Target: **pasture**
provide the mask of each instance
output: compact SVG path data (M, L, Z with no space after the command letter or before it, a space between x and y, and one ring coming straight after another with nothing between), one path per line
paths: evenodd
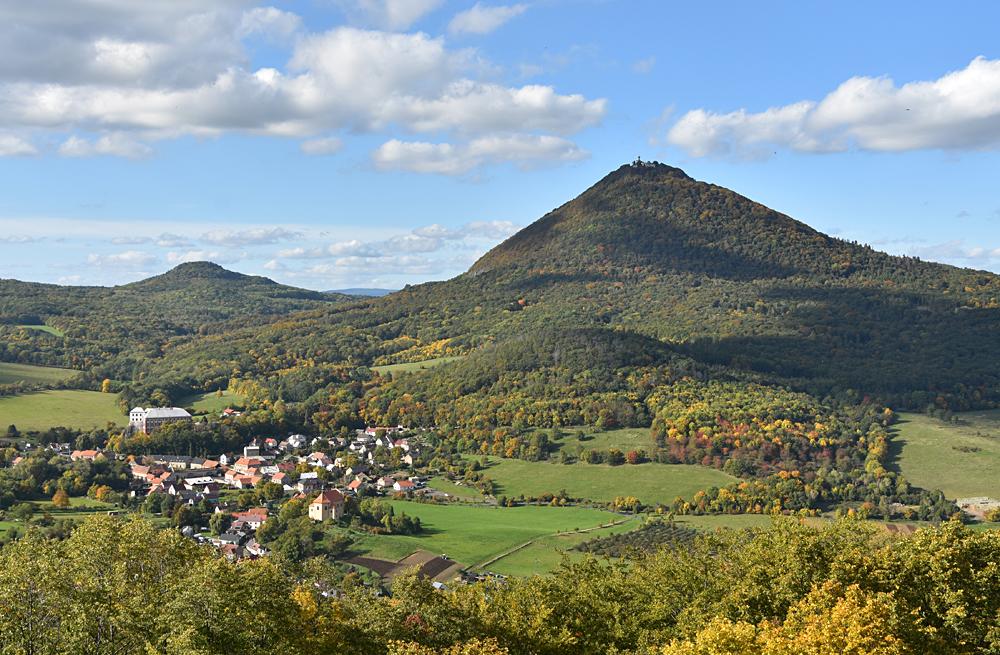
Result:
M370 367L381 374L390 373L394 374L416 372L422 370L434 368L443 364L461 359L461 356L446 356L422 361L384 365Z
M14 363L0 362L0 384L7 384L21 382L32 384L51 384L60 382L70 378L77 374L77 370Z
M46 325L19 325L18 327L30 330L42 332L61 338L65 336L64 332L57 328Z
M179 406L192 409L194 414L216 414L228 407L234 406L241 407L245 400L243 396L227 390L223 390L220 396L218 392L209 392L201 394L195 394L184 398L180 401Z
M922 414L901 414L891 443L899 471L913 484L930 489L941 489L949 499L978 496L1000 497L1000 410L981 412L967 412L956 414L957 422L947 422Z
M617 521L625 518L609 512L589 508L532 506L505 508L458 504L442 505L401 501L389 501L397 512L420 518L426 532L418 536L386 535L362 537L357 549L372 557L396 560L416 550L426 550L438 554L443 554L470 567L484 562L533 539L558 532L589 528Z
M64 427L82 429L103 427L109 422L119 425L124 425L127 419L118 408L116 395L82 390L51 390L4 397L0 397L0 422L3 426L14 425L22 432L29 430L43 430L54 427Z
M478 489L464 484L460 485L450 481L443 476L438 476L431 478L428 482L428 486L431 488L465 500L482 500L483 496Z
M485 474L498 484L497 495L518 496L537 496L547 493L557 494L562 489L570 496L601 502L611 502L618 496L634 496L646 504L669 504L678 496L689 498L696 492L713 486L722 487L737 479L716 469L692 465L672 465L652 463L616 466L579 463L563 465L553 461L531 462L522 460L490 458Z

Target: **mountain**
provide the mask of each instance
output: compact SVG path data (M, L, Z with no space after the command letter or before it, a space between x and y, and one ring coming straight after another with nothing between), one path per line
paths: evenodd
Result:
M348 300L348 296L327 294L281 285L267 278L236 273L209 262L183 263L163 274L142 281L115 287L67 287L0 279L0 361L19 361L84 369L104 365L103 375L130 380L136 360L159 358L168 342L209 334L222 333L248 325L261 325L294 313ZM66 335L64 339L42 332L17 328L18 325L48 324L58 328Z
M52 362L100 366L100 374L160 381L176 389L212 389L234 375L259 379L318 364L368 366L467 354L493 359L492 349L518 361L533 361L516 353L600 343L602 371L592 393L604 393L635 367L629 346L615 368L606 355L619 351L615 335L661 343L670 351L660 361L683 359L699 375L748 376L820 395L876 395L896 407L922 408L933 404L958 408L991 406L1000 400L1000 338L1000 275L883 254L868 246L834 238L723 187L692 179L680 169L653 162L621 166L573 199L493 248L465 273L449 281L414 285L380 298L343 299L278 285L269 279L241 276L207 263L184 265L163 276L115 289L67 290L46 285L12 288L0 298L0 318L26 315L73 329L101 317L119 329L76 338L102 351L81 357L76 339L66 341ZM444 374L439 371L410 376L394 383L400 393L426 393ZM558 358L536 357L540 381L585 373L567 369ZM145 330L143 360L126 356L127 365L104 366L133 341L137 330ZM580 335L591 334L564 346L545 335L562 331ZM49 337L31 334L32 347ZM484 378L469 368L469 380Z
M350 296L373 297L380 297L388 295L395 292L397 290L378 288L350 288L346 289L332 290L325 293L341 294Z

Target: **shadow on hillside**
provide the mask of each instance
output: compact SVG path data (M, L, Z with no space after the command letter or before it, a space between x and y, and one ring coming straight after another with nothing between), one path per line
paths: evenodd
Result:
M798 335L739 336L695 339L682 349L693 357L710 363L800 380L804 389L830 391L852 389L894 395L895 406L923 408L941 393L959 393L975 404L1000 391L1000 357L1000 310L959 307L957 303L904 292L896 293L874 290L776 287L761 294L769 305L782 305L791 309L780 319L786 328L796 330Z

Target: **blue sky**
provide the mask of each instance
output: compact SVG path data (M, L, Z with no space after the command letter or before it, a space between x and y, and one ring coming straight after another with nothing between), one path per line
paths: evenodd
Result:
M615 167L639 155L681 166L691 175L738 191L826 232L896 253L1000 272L1000 16L997 3L963 3L959 9L935 3L678 3L658 1L545 0L503 3L450 0L307 0L269 5L239 0L179 0L149 4L120 0L39 0L30 4L0 1L0 277L74 284L116 284L162 272L182 261L209 259L238 270L309 288L388 287L454 276L501 239L576 195Z

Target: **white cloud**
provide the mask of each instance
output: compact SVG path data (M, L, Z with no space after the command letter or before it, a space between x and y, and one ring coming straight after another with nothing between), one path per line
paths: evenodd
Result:
M25 139L14 135L4 134L0 134L0 157L11 156L29 156L39 154L34 145Z
M95 141L91 141L75 136L71 136L59 147L59 154L66 157L88 157L101 155L114 156L136 159L147 157L152 153L152 149L146 144L136 141L121 133L115 133L102 136Z
M158 261L156 255L146 252L134 250L130 250L119 253L111 254L97 254L93 253L88 256L87 263L93 266L106 267L145 267Z
M371 25L390 30L405 30L422 18L436 9L442 4L444 0L339 0L339 4L352 19L363 24Z
M787 148L802 152L828 152L852 149L893 152L924 149L969 150L994 149L1000 147L1000 61L978 57L963 69L930 81L917 81L898 86L889 78L854 77L846 81L820 101L807 100L758 112L737 111L721 114L701 109L686 112L667 132L666 141L683 149L693 156L765 156L777 148Z
M176 264L200 261L210 261L219 264L231 263L240 261L246 257L246 253L238 253L203 250L189 250L182 252L171 251L166 254L167 261L171 264Z
M262 35L276 39L288 39L300 30L302 26L302 21L298 15L271 7L256 7L244 13L241 18L237 33L241 36Z
M963 265L972 265L978 262L1000 261L1000 247L969 246L960 240L952 240L952 241L924 246L909 247L907 254L931 260L959 263Z
M287 270L287 267L283 263L276 259L271 259L264 264L263 267L266 270L274 272L278 272Z
M301 237L302 233L279 227L273 228L257 228L242 230L216 230L205 233L200 237L203 241L217 245L232 246L266 245Z
M656 63L656 56L650 56L650 57L639 60L633 63L632 69L635 73L642 74L646 74L652 71Z
M304 141L300 145L300 149L304 154L316 156L329 155L337 152L343 148L343 142L339 138L329 137Z
M35 243L43 240L43 238L24 234L10 234L6 235L0 235L0 243L15 244Z
M448 48L443 38L340 27L321 33L305 33L298 16L269 7L252 8L240 0L186 0L138 5L121 0L104 0L96 5L84 0L41 0L20 12L0 6L0 122L15 141L0 139L0 152L33 153L25 135L51 131L65 140L59 152L66 156L116 155L134 158L148 156L152 142L189 135L207 138L232 133L305 139L300 148L307 154L330 154L340 142L322 135L337 131L433 133L436 139L453 133L465 137L509 137L514 132L542 132L566 136L599 123L606 113L606 100L561 93L546 85L506 86L488 80L496 70L473 50ZM358 12L377 13L397 29L434 8L438 1L366 0L352 2ZM250 69L244 39L256 34L288 39L288 60L283 66Z
M485 6L478 2L473 7L458 14L449 22L448 30L453 34L486 34L494 31L510 20L526 11L528 6L524 4L489 6Z
M585 159L590 154L570 142L555 136L513 135L476 139L466 144L454 145L450 143L405 142L394 139L383 144L372 156L376 167L383 170L403 170L412 172L451 175L462 175L482 165L506 163L515 163L523 169L554 162L567 162Z

